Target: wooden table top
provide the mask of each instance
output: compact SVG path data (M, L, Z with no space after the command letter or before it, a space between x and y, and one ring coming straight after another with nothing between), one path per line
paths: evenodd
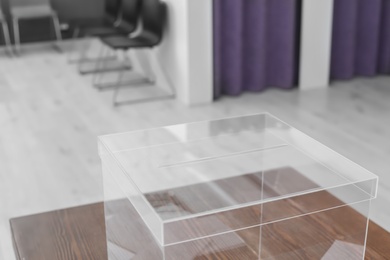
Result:
M18 218L10 219L14 244L15 252L17 259L36 260L45 260L92 259L94 260L107 259L106 246L106 238L104 220L104 206L102 202L96 204L88 205ZM366 254L366 259L390 259L390 234L374 223L370 221Z
M198 260L221 259L240 259L250 260L259 258L259 252L262 259L344 259L352 259L361 258L366 228L367 218L325 190L315 192L269 202L259 205L247 206L238 210L223 211L206 218L191 218L164 224L164 240L171 246L165 247L164 254L167 259L194 259ZM34 260L107 259L106 230L108 235L110 256L114 254L116 259L130 259L153 260L162 259L162 251L146 225L128 199L122 199L100 203L12 219L10 220L16 256L21 260ZM175 189L168 194L163 191L156 194L148 194L147 198L157 211L161 210L167 213L184 214L195 209L224 205L224 201L212 192L217 185L220 191L224 190L235 200L239 200L243 195L242 190L248 190L251 186L257 193L260 189L264 195L277 196L280 192L293 191L300 187L316 187L314 183L292 168L279 168L267 176L283 178L278 184L269 186L262 178L255 173L214 181L212 185L205 183ZM374 223L369 222L366 259L390 259L390 234ZM358 203L365 208L369 205L367 199ZM259 218L266 224L259 227ZM177 246L176 242L188 241ZM107 221L105 222L104 211L106 211ZM208 236L221 233L225 235ZM261 232L261 242L258 240Z
M18 260L53 260L60 259L64 260L73 259L107 259L104 218L104 203L98 203L89 205L72 208L12 219L10 221L15 253Z

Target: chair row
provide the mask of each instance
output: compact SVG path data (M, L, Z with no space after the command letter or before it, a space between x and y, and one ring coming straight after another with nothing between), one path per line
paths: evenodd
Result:
M105 63L108 52L103 50L111 50L116 53L121 52L125 57L130 49L147 49L151 51L162 41L164 28L167 12L165 3L159 0L106 0L105 9L105 16L103 20L99 25L91 26L79 26L75 36L94 38L99 38L102 44L102 50L99 57L95 62L95 66L90 72L95 74L94 78L96 79L102 74L108 71L112 72L112 69L106 68ZM118 96L119 92L123 86L135 84L134 82L123 82L122 80L124 71L132 68L122 66L116 69L118 72L118 77L116 81L108 84L101 84L95 80L94 84L97 89L114 89L114 106L123 103L118 101ZM140 82L144 83L155 84L155 76L153 77L147 77ZM80 65L87 59L82 53L79 58ZM156 55L151 53L150 58L154 60L154 64L159 63L156 59ZM171 88L169 92L165 97L172 97L174 92ZM156 66L154 70L160 70Z
M20 51L20 35L19 24L20 20L27 19L43 18L46 17L51 18L54 28L56 39L57 41L61 41L62 39L59 19L56 11L52 8L50 0L36 0L32 1L18 0L9 0L10 8L10 12L12 21L15 49L18 54ZM2 10L0 8L0 22L2 25L2 29L5 43L9 50L12 51L12 45L9 33L7 20Z

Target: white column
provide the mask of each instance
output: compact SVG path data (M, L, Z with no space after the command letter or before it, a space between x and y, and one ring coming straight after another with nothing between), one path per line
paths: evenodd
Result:
M213 102L213 43L212 31L213 27L212 20L212 0L164 0L168 7L168 17L167 26L163 41L158 50L158 59L166 74L169 80L177 92L177 99L188 105L195 105Z
M332 24L333 20L333 0L303 0L302 9L301 41L300 62L300 66L299 85L300 89L325 88L329 86L330 63L331 51Z
M192 105L206 103L211 103L213 100L213 22L213 0L187 0L189 5L188 6L188 28L189 60L189 83L186 103Z

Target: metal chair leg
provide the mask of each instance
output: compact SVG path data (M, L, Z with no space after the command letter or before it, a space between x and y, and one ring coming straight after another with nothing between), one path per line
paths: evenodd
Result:
M91 65L95 65L92 68L84 70L80 68L79 72L84 75L87 74L92 74L104 72L110 72L126 70L131 70L131 66L121 63L117 63L110 67L106 65L104 69L98 69L96 65L98 63L99 63L101 58L97 58L97 59L92 60L88 60L94 64ZM114 55L106 55L103 59L108 62L109 61L114 61L118 58L117 57L114 53Z
M86 57L88 56L88 51L91 47L93 42L93 39L91 38L84 38L82 43L81 50L79 50L79 57L77 62L78 64L78 71L81 72L83 68L83 64L90 60Z
M68 63L72 64L76 63L85 62L99 62L101 58L100 56L99 56L95 58L87 58L85 54L89 46L86 48L85 48L81 51L79 53L78 57L73 59L72 56L72 51L68 56ZM72 37L72 39L75 39L79 37L81 31L80 27L77 27L74 31ZM105 57L105 59L109 60L113 60L117 58L114 55L112 56ZM88 73L95 73L92 71ZM88 74L87 73L83 73L86 74Z
M121 87L121 82L123 78L124 72L125 71L121 71L118 73L117 84L117 85L114 91L113 98L113 104L114 106L118 106L120 103L121 102L117 102L117 97L119 93L119 91Z
M80 63L87 62L99 62L99 61L101 57L100 56L91 58L88 58L87 55L88 50L92 44L93 39L90 39L87 44L82 44L82 49L78 51L78 53L77 57L73 57L72 53L71 51L68 55L68 63L73 64L79 64L79 71L81 71L81 67ZM77 28L73 34L72 38L75 39L79 37L80 33L80 28ZM117 56L112 55L112 56L105 57L106 60L115 60ZM94 73L94 71L84 71L86 72L81 72L81 74L87 74ZM76 44L73 45L76 46ZM88 38L83 38L86 39Z
M81 27L77 27L73 32L72 39L75 39L79 37L81 29L79 28Z
M157 58L157 53L152 53L156 50L153 48L149 50L149 58L151 62L154 80L156 81L158 80L159 85L163 88L164 88L167 93L168 91L168 96L175 97L176 93L171 81L168 77L166 72L164 71L162 66Z
M20 43L20 39L19 24L19 20L18 18L14 18L13 21L14 36L15 50L16 54L20 54L20 50L21 48Z
M57 15L53 15L52 17L54 29L56 37L56 49L60 52L62 52L62 47L61 49L60 43L62 40L61 30L60 25L59 19Z
M137 79L129 81L122 81L118 82L118 81L103 83L99 82L98 80L94 81L94 87L100 90L112 89L118 87L118 83L120 87L121 86L127 86L137 84L148 84L153 83L147 78L140 78L142 79ZM132 65L130 60L125 50L123 53L123 65L122 65L118 68L113 70L113 69L102 68L100 72L113 72L118 71L118 73L132 69ZM103 76L103 73L98 74Z
M96 62L95 72L93 74L93 84L95 88L99 83L99 81L103 73L105 68L106 54L109 53L109 49L104 45L102 45L98 59Z
M149 59L153 68L152 69L154 75L147 77L145 80L154 85L158 80L158 84L160 87L163 86L165 92L168 93L154 97L146 98L135 100L128 100L119 102L118 99L119 92L123 85L121 81L123 75L120 76L120 80L118 80L117 85L114 92L113 100L114 106L117 106L127 104L134 104L143 102L147 102L174 98L176 94L174 89L166 75L159 64L159 62L156 57L156 54L153 54L153 49L150 49L149 55ZM134 81L133 84L137 84ZM134 88L137 85L133 85ZM156 75L159 74L159 76Z
M107 66L106 62L109 61L105 58L110 55L110 48L104 45L102 45L101 53L99 59L96 63L95 71L94 75L93 82L94 87L100 90L109 89L117 86L117 85L119 81L115 81L115 83L110 83L109 86L100 82L101 79L106 72L113 72L117 71L119 75L125 71L127 69L122 69L112 70L108 69Z
M2 24L3 33L6 46L7 49L9 54L10 55L12 56L13 55L13 51L11 46L12 46L10 39L9 29L8 28L8 24L4 22Z
M68 63L72 64L75 63L79 62L79 59L73 59L72 54L73 54L73 50L71 50L68 54ZM78 27L74 29L72 36L72 40L74 40L78 38L80 34L80 30L81 31L79 27ZM75 49L76 43L73 43L73 49Z

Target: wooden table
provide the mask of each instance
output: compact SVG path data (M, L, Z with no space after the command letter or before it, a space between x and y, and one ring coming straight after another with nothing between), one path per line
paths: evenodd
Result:
M84 259L107 259L105 234L104 215L104 203L95 204L83 206L23 217L12 219L10 221L16 257L19 260L29 260Z
M107 259L104 218L104 207L102 203L88 205L45 213L12 219L10 220L16 257L21 260L57 260L80 259L84 260L91 259L96 260L103 259ZM366 255L366 259L390 259L390 234L374 223L370 221Z
M367 219L353 208L347 205L327 190L318 191L264 203L247 206L237 210L223 211L208 218L192 218L165 224L164 229L165 242L172 245L164 248L164 256L168 259L188 260L231 259L258 260L259 251L262 259L323 259L355 259L361 257L366 230ZM109 237L108 250L114 259L158 260L163 258L161 248L136 210L127 198L102 203L12 219L11 225L16 254L21 259L32 260L107 259L106 230ZM146 198L156 211L161 211L160 215L165 214L185 214L197 209L204 211L225 206L227 200L213 193L218 186L218 191L228 195L235 201L241 201L243 195L253 196L252 200L258 198L260 190L263 197L276 197L307 188L317 188L318 185L293 168L287 167L267 170L267 175L259 172L236 176L213 181L212 186L208 181L171 190L145 194ZM366 255L367 259L390 259L390 234L371 221L369 231ZM278 182L274 185L271 177L278 176ZM360 201L364 207L368 206L368 200ZM266 224L259 227L259 218ZM225 232L222 236L208 236ZM108 221L104 222L104 210ZM186 242L176 246L181 240ZM244 190L254 191L247 194Z

